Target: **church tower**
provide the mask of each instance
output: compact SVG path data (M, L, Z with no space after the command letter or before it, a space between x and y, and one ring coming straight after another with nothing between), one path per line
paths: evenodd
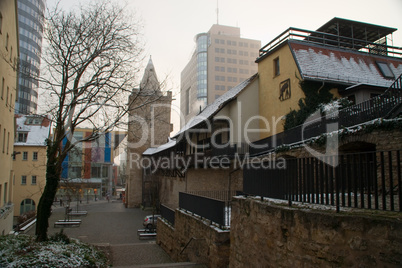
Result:
M172 91L163 92L157 77L152 59L150 58L143 75L139 88L134 88L129 98L129 116L127 146L127 171L126 194L126 207L139 207L144 201L144 189L143 172L142 153L147 149L151 147L157 147L167 142L169 135L172 130L172 124L170 123L172 95Z

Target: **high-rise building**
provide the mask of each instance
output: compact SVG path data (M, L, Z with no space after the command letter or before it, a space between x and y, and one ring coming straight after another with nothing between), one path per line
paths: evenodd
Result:
M214 24L208 32L199 34L195 36L196 48L189 62L183 70L181 74L181 111L184 117L181 120L181 127L209 104L227 91L248 78L257 72L257 65L255 61L258 56L261 41L242 38L240 35L240 28Z
M19 88L17 102L15 108L15 113L24 114L29 114L36 113L38 100L38 80L36 79L39 75L39 71L42 43L42 39L44 23L45 0L18 0L18 12L19 34L20 56L20 65Z

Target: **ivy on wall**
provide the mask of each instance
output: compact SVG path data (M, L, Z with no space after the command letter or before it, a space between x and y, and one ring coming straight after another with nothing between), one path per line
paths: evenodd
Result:
M303 124L309 116L315 112L320 106L320 105L328 103L334 99L334 97L331 93L330 90L334 88L338 88L339 90L339 85L321 82L308 81L304 80L299 82L300 87L304 93L305 97L300 99L298 103L299 109L297 110L291 110L286 116L284 126L284 131Z

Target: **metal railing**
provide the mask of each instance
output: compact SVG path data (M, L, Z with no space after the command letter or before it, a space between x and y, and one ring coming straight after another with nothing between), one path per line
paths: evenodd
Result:
M363 52L374 54L385 55L396 57L402 57L402 48L387 45L378 43L368 42L368 41L350 37L340 36L328 33L313 31L292 27L290 27L280 34L270 42L268 43L259 50L260 53L259 58L272 51L280 45L285 41L290 40L296 40L305 41L311 43L315 43L327 46L335 47L339 48L344 47L344 48L357 50Z
M291 205L293 201L306 203L336 206L338 212L340 207L361 208L381 210L402 211L401 158L401 149L392 151L384 151L329 156L318 158L311 157L307 158L286 159L286 168L280 169L248 167L244 168L244 192L251 195L286 200Z
M179 207L184 210L190 212L210 221L216 224L221 228L223 228L230 225L230 210L229 206L228 201L224 201L207 197L181 192L179 192Z
M175 210L172 209L162 204L161 203L160 208L161 216L166 220L173 226L175 225Z

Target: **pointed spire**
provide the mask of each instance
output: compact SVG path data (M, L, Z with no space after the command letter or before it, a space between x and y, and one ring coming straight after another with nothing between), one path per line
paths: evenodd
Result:
M153 64L151 56L150 57L148 63L145 69L143 77L140 84L140 89L143 91L158 91L160 90L160 86L155 70L154 64Z

